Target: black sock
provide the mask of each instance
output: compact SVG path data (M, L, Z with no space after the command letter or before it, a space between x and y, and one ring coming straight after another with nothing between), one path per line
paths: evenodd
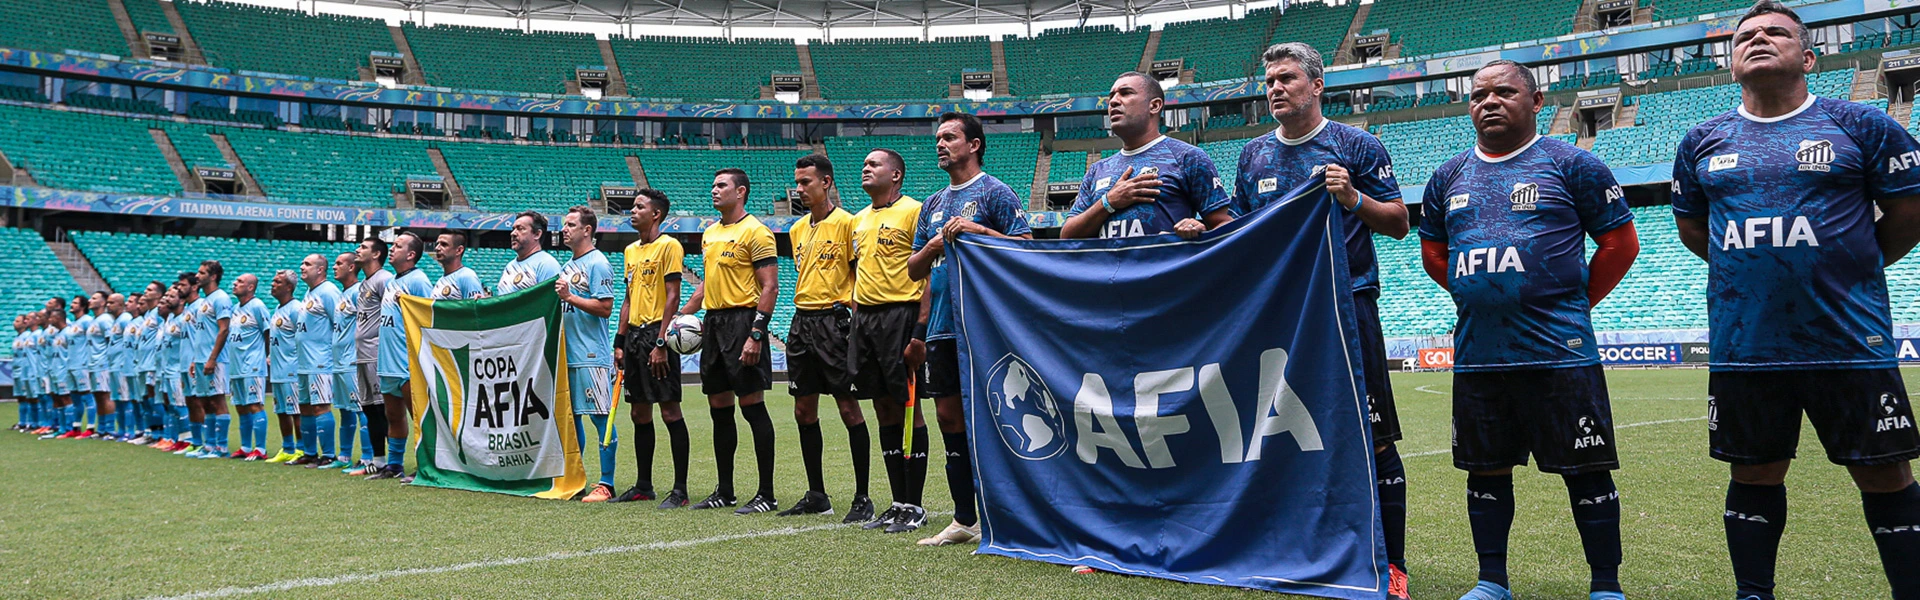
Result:
M1468 496L1467 505L1474 547L1479 558L1479 579L1509 588L1506 560L1508 538L1515 511L1512 475L1497 476L1468 476L1467 483Z
M1754 595L1766 600L1773 599L1774 578L1778 546L1785 527L1787 508L1787 491L1784 485L1752 485L1730 481L1723 518L1732 566L1738 587L1736 595L1742 597Z
M906 481L905 457L902 450L904 425L883 425L878 428L883 465L886 470L889 485L892 496L891 501L895 503L905 502L907 488Z
M386 454L386 445L384 441L389 424L388 419L385 414L384 405L367 407L363 412L368 424L367 434L375 437L372 445L374 457L384 458Z
M848 426L848 434L854 473L856 477L856 496L869 496L869 490L871 442L867 425L863 422L856 425Z
M821 465L822 461L823 445L821 427L818 422L798 424L798 431L803 465L807 478L810 491L825 492Z
M648 491L652 491L651 469L656 447L655 430L654 424L650 421L646 423L636 424L633 435L636 470L637 468L636 487Z
M773 489L775 449L775 435L769 414L764 402L741 406L741 414L749 425L754 441L759 479L758 494L773 498Z
M929 429L923 425L912 429L912 446L907 448L903 463L907 494L904 503L924 508L924 491L928 470Z
M972 478L970 454L965 433L943 433L947 456L946 471L951 494L955 503L954 521L964 526L974 526L977 522L976 502L974 484Z
M1619 496L1609 471L1564 476L1576 527L1581 536L1584 553L1591 570L1590 591L1623 591L1618 580L1618 570L1622 559Z
M688 489L686 482L690 457L690 440L687 427L683 419L665 421L668 433L673 463L673 489L684 492Z
M734 496L734 455L737 445L737 425L734 419L735 407L729 406L722 408L711 408L710 412L714 423L713 443L715 452L718 481L716 492L724 496Z
M1375 454L1378 493L1381 505L1381 516L1389 564L1399 568L1402 572L1406 572L1404 548L1405 544L1407 491L1404 466L1396 446L1390 445Z
M1893 598L1920 598L1920 526L1920 488L1920 484L1910 483L1905 489L1888 493L1862 493L1863 510L1891 587Z

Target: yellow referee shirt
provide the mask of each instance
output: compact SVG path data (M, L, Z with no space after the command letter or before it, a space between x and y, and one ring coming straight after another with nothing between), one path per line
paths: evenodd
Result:
M794 253L794 261L798 275L794 297L795 307L802 310L818 310L830 308L836 303L849 303L853 294L852 269L852 242L854 217L836 206L824 221L815 224L812 214L804 216L791 226L789 233Z
M904 302L919 302L924 286L908 277L907 261L912 254L917 220L923 203L903 195L887 207L878 209L870 206L860 211L854 218L853 235L857 273L857 279L853 296L856 303L865 306Z
M680 243L671 236L660 235L651 243L636 240L623 251L626 276L628 280L627 321L631 326L640 327L659 322L667 309L663 304L666 299L667 277L679 275L682 271L683 249Z
M702 237L703 262L705 271L703 308L707 310L754 307L759 303L760 287L754 273L756 263L775 261L777 253L776 242L772 231L754 216L748 215L732 225L717 222L706 229Z

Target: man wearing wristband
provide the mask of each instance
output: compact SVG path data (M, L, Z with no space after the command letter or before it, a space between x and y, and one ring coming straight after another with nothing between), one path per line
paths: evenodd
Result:
M608 333L608 321L613 311L614 297L611 268L603 253L595 247L594 236L597 229L597 215L587 206L573 206L566 213L561 231L562 242L573 254L555 282L554 289L560 301L565 328L568 381L577 438L585 450L585 422L590 421L595 425L595 440L599 449L601 476L582 502L602 502L614 498L613 477L617 461L617 434L610 431L608 419L613 399L612 387L614 359Z
M1139 72L1126 72L1113 83L1107 102L1111 131L1125 146L1120 152L1089 167L1077 197L1061 230L1061 238L1118 238L1173 233L1190 240L1206 230L1230 222L1229 199L1212 159L1202 150L1183 141L1160 134L1164 93L1161 85L1150 76Z
M778 510L772 487L774 463L774 431L762 397L772 381L771 363L765 356L771 314L777 296L776 243L771 231L743 207L751 189L746 172L731 167L716 172L710 196L722 219L704 231L702 241L705 278L678 313L688 315L705 308L704 337L700 361L703 393L707 394L714 423L714 444L719 483L713 494L691 508L708 509L736 505L733 487L734 450L737 446L737 432L734 420L735 402L752 430L759 473L759 488L754 497L734 512L739 515Z
M671 207L666 194L651 188L642 188L630 212L630 223L641 236L623 252L628 292L620 313L626 316L621 320L614 347L615 362L622 367L629 415L632 419L637 477L634 485L611 501L616 502L647 501L655 499L651 476L655 443L652 408L657 403L669 437L673 466L673 484L659 508L677 508L689 504L686 480L690 451L689 435L680 409L679 360L666 349L666 329L679 305L683 248L676 239L661 234L660 227Z

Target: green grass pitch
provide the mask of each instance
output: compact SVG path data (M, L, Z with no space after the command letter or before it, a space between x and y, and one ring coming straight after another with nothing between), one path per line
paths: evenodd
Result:
M46 441L0 432L0 478L7 486L0 508L0 597L41 598L178 597L338 598L453 597L473 598L596 597L720 598L763 597L895 598L905 597L1145 598L1276 597L1272 594L1105 574L1075 575L1062 566L969 554L970 548L919 548L912 537L837 526L840 516L785 518L526 499L361 481L337 473L223 460L189 460L130 445L82 441ZM1721 599L1733 592L1720 518L1727 468L1706 456L1704 370L1613 370L1608 372L1624 468L1616 476L1623 496L1624 584L1631 598ZM1464 475L1447 458L1450 374L1394 374L1410 488L1408 552L1414 598L1454 598L1474 582L1475 564L1464 511ZM1789 478L1791 516L1779 563L1780 595L1795 598L1869 598L1889 595L1853 489L1843 470L1826 462L1810 427L1804 427L1801 463ZM1515 592L1522 598L1585 598L1587 572L1559 478L1522 468L1515 479L1520 505L1509 552ZM787 396L777 391L770 399L780 431L779 497L785 507L799 498L805 486ZM686 405L693 436L692 492L696 501L714 486L708 420L691 387ZM825 427L829 491L841 511L853 494L844 433L829 407ZM933 511L950 512L936 435L926 496ZM750 441L743 427L738 484L748 491L755 475ZM654 481L669 484L666 442L660 440ZM631 447L624 439L618 485L632 483ZM879 499L888 496L876 449L872 488ZM930 521L926 534L947 524L943 515ZM10 404L0 411L0 422L14 422ZM588 451L588 473L597 473L597 456Z

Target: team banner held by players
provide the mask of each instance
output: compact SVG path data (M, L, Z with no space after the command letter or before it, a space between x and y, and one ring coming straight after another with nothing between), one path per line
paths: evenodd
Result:
M950 246L959 325L961 372L981 500L983 540L979 552L1176 580L1339 598L1382 598L1386 570L1356 332L1337 208L1317 179L1277 204L1190 242L1168 235L1112 240L1034 241L965 236Z
M409 338L413 412L419 436L415 485L567 500L585 487L586 479L572 417L565 363L560 302L550 282L500 297L472 300L436 300L400 295Z

